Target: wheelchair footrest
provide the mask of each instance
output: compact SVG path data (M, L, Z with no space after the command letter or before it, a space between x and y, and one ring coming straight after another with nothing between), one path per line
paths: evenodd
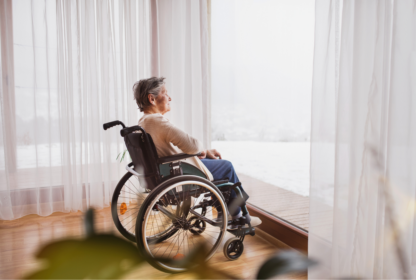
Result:
M228 229L227 231L236 236L242 236L249 235L254 236L255 234L255 228L250 226L246 227L243 227L233 230Z

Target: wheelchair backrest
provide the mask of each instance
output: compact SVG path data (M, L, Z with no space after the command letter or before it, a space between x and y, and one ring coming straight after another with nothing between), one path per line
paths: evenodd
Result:
M139 181L142 187L147 189L152 190L159 184L160 178L159 170L157 161L158 157L156 149L151 136L141 129L139 133L131 133L127 134L124 138L127 149L132 159L134 165L134 169L137 173L145 175L143 177L139 177Z

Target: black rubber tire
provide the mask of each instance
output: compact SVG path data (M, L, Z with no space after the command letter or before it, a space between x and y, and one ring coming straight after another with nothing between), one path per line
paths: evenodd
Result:
M238 238L237 237L233 237L226 241L225 245L224 243L223 251L224 255L228 260L233 261L238 259L242 254L244 250L244 246L242 241ZM235 249L236 251L232 250L234 251L230 252L230 249ZM238 246L236 249L235 246ZM230 253L234 253L233 255ZM229 247L232 246L231 248Z
M192 216L190 220L194 220L196 221L192 224L196 225L197 223L197 227L196 228L192 228L191 227L190 232L195 235L199 235L202 234L205 230L206 226L206 222L202 220L200 220L196 217L194 216L193 218ZM200 224L204 225L201 227L198 225Z
M151 192L147 197L143 203L136 220L136 240L138 249L140 253L147 261L150 264L157 269L164 272L171 273L179 273L187 270L185 269L179 269L175 270L169 269L163 266L150 255L146 250L145 246L143 242L143 231L142 231L145 215L148 207L153 207L150 205L156 197L167 188L172 185L180 182L189 181L196 181L207 184L215 190L224 202L224 198L220 190L213 184L209 181L203 178L197 176L187 175L183 175L172 178L162 183ZM225 232L221 239L225 236L226 230L226 225L225 227ZM227 211L226 209L223 210Z

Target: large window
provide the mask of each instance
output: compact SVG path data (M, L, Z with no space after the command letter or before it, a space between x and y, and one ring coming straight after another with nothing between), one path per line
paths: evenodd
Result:
M310 122L314 26L314 1L306 0L264 0L260 1L248 0L232 0L228 1L212 0L211 5L211 57L212 101L212 147L218 149L224 157L234 164L243 186L250 196L249 202L304 229L308 229L309 189Z

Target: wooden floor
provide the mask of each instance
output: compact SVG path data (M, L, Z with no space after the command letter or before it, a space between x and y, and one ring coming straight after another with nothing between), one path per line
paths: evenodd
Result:
M34 254L44 245L54 240L71 237L79 238L83 237L83 213L78 212L76 213L56 213L47 217L42 217L35 215L31 215L12 221L0 221L0 279L15 279L24 277L27 273L37 269L42 264L34 258ZM279 250L277 246L270 243L257 235L253 237L249 236L244 240L245 249L243 255L236 261L229 261L224 257L221 246L209 263L210 265L215 267L236 278L250 279L255 277L258 268L265 260ZM163 273L146 264L138 268L125 277L128 278L135 278L184 279L182 278L192 279L196 277L185 273L173 275ZM102 232L113 232L118 234L113 224L111 216L110 209L107 208L96 212L95 219L97 231ZM306 279L306 275L293 275L289 278L296 279ZM224 241L231 237L228 232Z
M238 175L244 189L250 197L248 202L260 208L296 225L306 230L309 228L309 197L305 197L264 182L240 173Z

